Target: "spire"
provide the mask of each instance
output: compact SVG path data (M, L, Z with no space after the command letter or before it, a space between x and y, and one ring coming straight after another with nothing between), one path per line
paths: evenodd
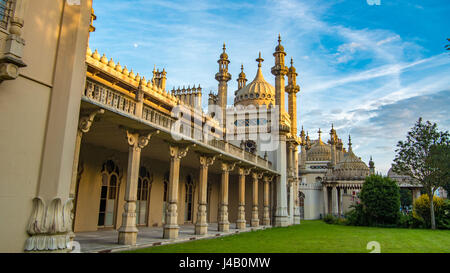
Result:
M256 60L258 63L258 68L262 67L261 66L261 63L265 60L261 58L261 52L259 52L259 56Z
M281 36L279 32L278 37L278 44L281 45Z
M349 152L353 150L352 149L351 136L349 133L349 139L348 148L349 146L348 150Z

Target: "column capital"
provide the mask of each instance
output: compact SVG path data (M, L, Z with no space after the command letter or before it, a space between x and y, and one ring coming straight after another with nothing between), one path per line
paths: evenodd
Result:
M86 133L89 132L95 117L98 114L102 114L105 112L104 109L99 109L88 113L90 114L82 115L79 119L78 130L82 132L82 133Z
M238 171L239 175L243 175L245 176L249 175L252 169L254 169L254 167L252 168L246 168L242 166L239 166Z
M179 145L171 143L169 143L169 154L171 158L181 159L182 158L186 156L188 151L190 147L196 145Z
M222 161L221 164L221 170L224 172L228 172L233 171L237 163L238 162Z
M159 130L149 132L147 131L137 131L130 129L125 129L127 137L128 145L133 147L142 149L143 148L147 146L149 141L153 135L158 134L159 134Z
M207 167L211 166L214 162L216 158L216 155L212 155L208 154L198 153L199 157L199 159L201 167Z
M263 177L263 173L257 172L252 172L252 178L257 180L262 178Z

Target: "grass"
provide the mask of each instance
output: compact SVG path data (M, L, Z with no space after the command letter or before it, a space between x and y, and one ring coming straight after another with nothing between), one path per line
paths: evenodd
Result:
M151 247L126 252L145 253L367 253L371 251L366 249L367 242L376 241L380 243L382 253L425 253L429 252L440 253L450 253L450 230L436 230L366 227L359 227L327 224L318 220L312 221L302 221L301 225L254 231L212 239L199 240L183 243Z

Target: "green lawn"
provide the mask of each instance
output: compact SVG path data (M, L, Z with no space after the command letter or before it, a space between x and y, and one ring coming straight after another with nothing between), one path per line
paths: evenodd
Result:
M376 241L380 243L382 253L441 252L450 253L450 230L434 230L389 228L359 227L332 225L318 221L302 221L301 225L248 232L214 239L207 239L169 245L158 246L135 250L129 252L152 253L334 253L366 253L371 251L366 249L367 242Z

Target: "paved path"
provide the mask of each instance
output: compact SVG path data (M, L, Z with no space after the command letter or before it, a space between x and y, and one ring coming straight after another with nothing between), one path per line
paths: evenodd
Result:
M268 228L263 226L252 228L247 225L246 230L237 230L235 224L230 224L230 232L221 232L217 231L217 223L210 223L208 227L208 235L194 235L195 226L191 224L180 226L179 235L177 239L162 239L163 227L138 227L139 231L136 246L121 245L117 244L118 238L118 230L108 230L89 232L77 232L74 241L78 242L81 248L81 252L114 252L148 247L157 245L161 245L179 243L197 239L204 239L230 235L241 232L245 232Z

